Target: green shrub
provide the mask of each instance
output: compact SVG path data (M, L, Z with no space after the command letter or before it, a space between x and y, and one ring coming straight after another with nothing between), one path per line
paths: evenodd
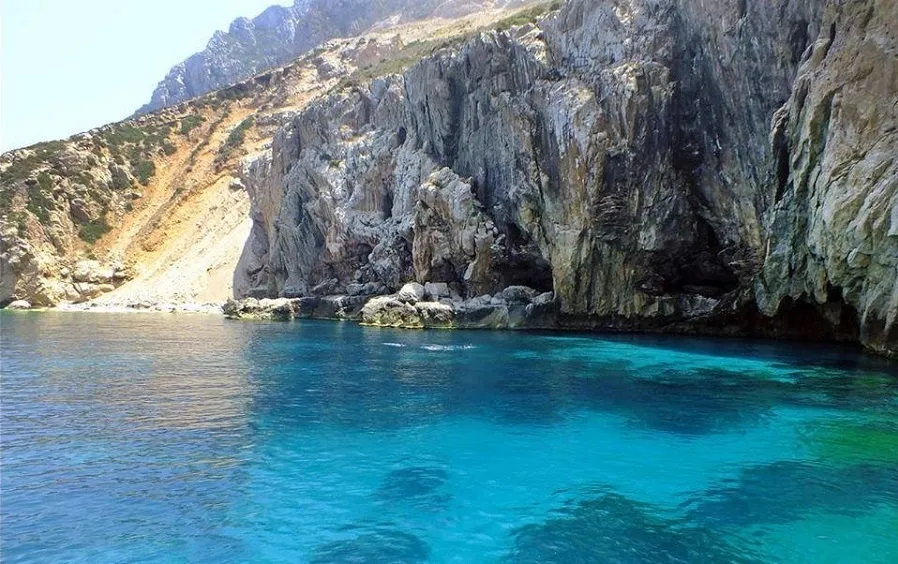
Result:
M53 156L65 147L65 141L52 141L34 145L27 148L31 150L32 154L16 161L11 164L3 174L2 180L4 184L9 184L29 178L33 172L46 163Z
M54 183L52 178L47 172L43 171L38 175L37 179L38 185L41 190L48 191L52 190Z
M128 178L124 174L118 173L113 173L112 175L111 188L116 191L121 191L130 188L131 184Z
M8 210L12 207L13 199L14 201L15 191L11 187L7 187L0 185L0 214L4 210Z
M250 117L245 119L232 130L227 139L226 144L232 146L238 146L244 142L246 133L254 123L254 117Z
M146 134L139 128L131 124L126 123L113 126L112 130L105 135L107 141L110 145L119 146L128 143L138 143L144 140Z
M225 159L233 149L243 144L245 140L246 132L254 125L254 119L252 116L244 120L233 129L230 133L224 144L220 148L217 158L220 161Z
M88 188L92 188L94 179L87 173L82 171L78 171L70 176L71 180Z
M560 9L563 2L557 0L552 1L525 9L496 23L495 29L499 31L504 31L509 29L514 26L520 26L535 23L543 16L553 11Z
M180 135L187 135L194 129L203 123L205 120L202 116L194 115L190 115L183 118L180 123Z
M154 176L156 172L154 162L151 160L139 160L134 167L134 173L140 183L145 186L149 183L150 178Z
M12 217L16 225L17 233L19 237L24 237L27 232L27 218L23 213L19 213Z
M50 210L55 208L55 201L46 194L52 191L54 184L53 178L45 171L39 174L36 183L28 186L28 201L26 205L26 209L36 216L41 224L48 224L50 220Z
M99 219L82 225L79 231L79 237L86 242L90 244L94 244L107 233L111 230L111 228L106 221L104 217Z

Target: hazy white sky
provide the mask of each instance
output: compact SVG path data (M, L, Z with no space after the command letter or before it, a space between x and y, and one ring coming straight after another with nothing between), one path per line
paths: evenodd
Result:
M291 0L0 0L0 149L7 150L41 141L60 138L126 117L149 100L154 88L172 66L203 47L216 29L226 30L233 19L239 16L253 17L272 4L291 5Z

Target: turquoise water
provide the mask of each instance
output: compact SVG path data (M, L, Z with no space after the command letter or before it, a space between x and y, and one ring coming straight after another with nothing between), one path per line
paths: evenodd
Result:
M835 347L636 336L381 330L328 322L263 323L231 322L209 316L62 314L2 314L2 478L0 554L4 563L23 562L499 562L898 562L898 373L894 366Z

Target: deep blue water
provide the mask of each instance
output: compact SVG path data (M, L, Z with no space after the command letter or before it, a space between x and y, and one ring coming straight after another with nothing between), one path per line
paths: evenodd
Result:
M231 322L212 316L45 314L2 314L0 557L3 562L448 562L547 563L608 562L898 562L898 373L895 366L836 347L636 336L381 330L328 322Z

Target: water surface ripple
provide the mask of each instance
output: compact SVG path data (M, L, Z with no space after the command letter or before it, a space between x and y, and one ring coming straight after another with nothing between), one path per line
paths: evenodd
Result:
M898 562L898 373L894 365L836 347L640 336L383 330L331 322L232 322L208 316L2 313L2 393L0 397L0 556L3 562L313 562L317 563L838 562Z

